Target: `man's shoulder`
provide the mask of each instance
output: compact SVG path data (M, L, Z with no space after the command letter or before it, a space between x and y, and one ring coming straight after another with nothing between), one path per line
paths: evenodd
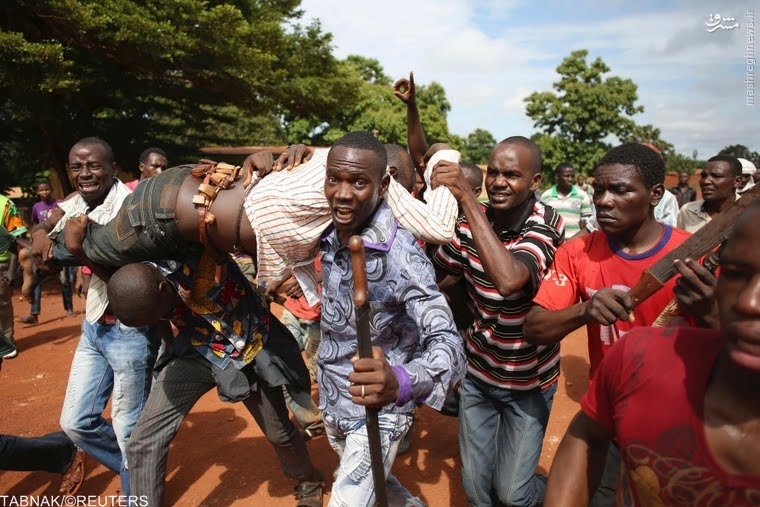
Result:
M541 226L548 225L557 228L560 215L556 208L544 202L536 201L523 227L524 230L541 225Z
M700 200L702 199L690 202L683 205L680 210L681 212L686 211L695 213L701 211L704 201L705 200Z
M653 361L644 361L643 365L660 360L668 361L672 358L680 361L706 357L718 352L722 346L724 340L719 330L688 327L656 327L642 326L633 328L622 336L620 353L626 358L649 356Z
M541 200L548 199L556 195L556 186L553 186L548 189L542 192L540 198L541 196Z
M688 238L692 236L692 233L682 229L676 227L668 226L671 227L671 236L668 245L672 247L675 247L686 241Z

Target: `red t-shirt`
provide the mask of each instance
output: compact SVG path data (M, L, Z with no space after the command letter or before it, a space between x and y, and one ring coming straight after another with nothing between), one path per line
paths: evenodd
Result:
M596 231L586 236L565 242L558 248L552 265L544 279L533 302L548 310L555 311L567 308L577 303L588 300L602 288L612 288L627 291L639 281L642 273L682 243L691 235L687 232L665 225L662 236L656 245L646 252L633 256L613 248L604 232ZM619 321L613 326L602 326L596 323L587 324L590 373L592 377L604 355L616 340L635 327L652 325L661 312L674 296L673 289L677 278L671 278L664 287L634 309L634 323Z
M642 328L632 331L606 355L589 390L581 401L581 409L587 416L612 433L621 450L622 468L615 504L629 506L742 506L757 505L760 500L760 476L746 476L729 473L715 460L708 446L704 431L703 406L707 384L716 360L723 346L723 340L718 331L692 328Z

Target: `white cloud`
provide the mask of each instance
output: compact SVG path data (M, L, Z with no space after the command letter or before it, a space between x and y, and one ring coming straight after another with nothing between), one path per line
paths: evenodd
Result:
M357 2L353 0L303 0L306 18L319 17L325 30L333 33L337 57L355 54L377 58L391 78L405 77L413 69L418 83L441 82L453 107L448 120L452 131L464 136L476 128L486 128L497 138L534 132L531 120L525 117L522 99L532 91L549 90L556 79L555 68L574 49L589 48L591 58L601 57L615 75L631 79L639 85L639 101L647 111L636 120L661 128L664 138L686 153L697 147L702 154L714 153L727 144L742 143L759 150L758 137L749 135L760 127L760 105L746 107L745 83L746 22L743 16L751 2L739 0L722 1L719 11L737 18L741 29L707 33L705 24L715 5L675 0L665 7L653 7L647 12L630 13L635 2L619 0L616 5L595 10L593 2L568 7L562 1L541 6L518 0L393 0Z

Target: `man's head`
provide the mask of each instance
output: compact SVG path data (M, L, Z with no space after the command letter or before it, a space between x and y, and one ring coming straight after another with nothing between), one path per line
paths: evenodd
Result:
M326 163L326 174L324 192L330 206L332 219L341 243L347 243L350 236L360 233L378 206L381 198L387 188L389 178L386 174L387 156L384 146L370 132L353 132L346 135L335 143L329 151Z
M166 153L161 148L152 147L143 151L139 160L140 179L147 179L161 173L161 172L167 168L168 163Z
M449 144L443 143L433 143L428 149L425 153L423 157L424 163L427 164L434 154L439 151L452 149Z
M475 196L479 197L482 192L482 188L484 176L482 171L476 164L467 162L460 162L460 166L466 180Z
M688 186L689 178L690 176L688 172L683 171L678 174L678 185L684 187Z
M46 203L50 203L53 199L52 194L52 188L51 184L49 180L44 179L37 182L36 187L36 193L38 198L42 201Z
M638 143L627 143L612 149L601 160L595 170L593 186L593 199L600 228L607 234L613 237L627 235L641 227L648 220L654 220L653 211L664 193L664 161L658 153L650 148Z
M156 324L160 319L169 317L177 302L177 296L172 286L162 277L154 266L142 263L124 265L112 275L107 284L107 294L111 309L118 320L127 326L136 327Z
M415 176L416 172L414 166L411 156L406 149L396 144L384 144L387 153L389 174L399 182L409 193L413 191L415 183Z
M555 177L557 188L562 194L568 194L572 189L575 179L575 170L571 163L563 162L558 165L555 170Z
M708 203L718 203L729 199L733 199L737 188L740 188L740 178L742 169L741 164L737 158L726 155L717 155L708 160L701 172L699 183L704 201Z
M520 206L528 200L538 187L541 181L540 169L541 165L541 153L539 147L531 140L522 136L514 136L505 139L496 145L490 156L485 179L486 190L493 209L497 213L505 212Z
M760 258L757 254L760 249L760 234L756 225L760 219L760 203L755 201L741 214L720 255L720 270L715 297L719 307L721 325L730 359L737 365L744 369L760 372Z
M738 158L742 168L740 179L740 189L742 189L752 180L754 184L754 177L757 171L756 166L750 161L746 159L742 158Z
M68 162L71 180L74 187L91 207L95 207L101 204L113 185L115 176L117 172L117 168L114 162L114 156L111 146L100 138L90 137L78 141L71 149L69 153Z

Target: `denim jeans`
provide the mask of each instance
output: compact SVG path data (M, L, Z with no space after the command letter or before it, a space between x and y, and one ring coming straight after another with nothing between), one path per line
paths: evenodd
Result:
M72 286L75 279L74 267L64 267L59 274L59 278L61 285L61 291L64 309L67 311L73 311ZM36 316L41 313L42 282L41 279L35 286L33 294L33 299L31 307L30 314Z
M545 491L545 478L535 475L541 452L542 444L556 387L556 384L543 391L537 388L529 391L522 391L499 388L485 383L468 375L464 380L460 391L459 438L463 484L470 505L480 507L499 505L526 507L542 504Z
M365 419L351 419L339 420L324 414L326 434L330 444L340 457L339 468L334 482L328 507L369 507L375 505L375 496L374 485ZM379 424L387 493L389 506L426 506L423 502L406 490L390 472L401 440L410 428L413 420L412 414L380 413Z
M116 217L106 224L102 225L92 223L88 224L88 233L82 245L86 256L92 262L103 266L117 268L129 263L160 259L181 258L192 245L184 240L179 230L175 216L176 200L182 183L189 175L194 165L184 165L168 169L140 184L124 201ZM63 249L59 249L63 234L61 235L53 257L64 261L69 254Z
M64 432L55 432L44 436L28 438L9 435L0 435L0 470L33 471L43 470L48 472L63 473L71 464L76 452L76 447Z
M120 474L122 494L129 495L129 478L126 457L127 443L149 393L152 372L160 339L157 333L151 328L131 328L120 324L93 324L84 319L82 326L82 334L73 359L60 422L62 428L75 444L112 471ZM111 424L102 415L110 396L112 399Z

